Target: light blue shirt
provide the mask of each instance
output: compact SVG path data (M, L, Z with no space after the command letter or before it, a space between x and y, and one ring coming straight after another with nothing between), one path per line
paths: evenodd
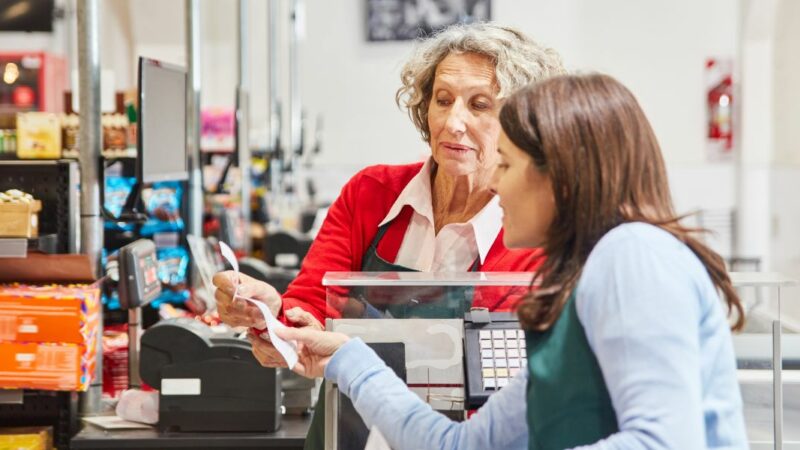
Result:
M748 449L731 337L724 307L705 268L689 248L660 228L640 223L620 225L607 233L593 249L586 263L576 290L576 308L590 345L598 360L615 410L620 431L584 449ZM469 421L455 422L434 411L416 395L359 339L352 339L333 354L324 375L338 384L340 390L349 396L368 427L376 426L394 449L527 449L529 439L537 439L528 435L525 400L528 372L524 371L490 399Z

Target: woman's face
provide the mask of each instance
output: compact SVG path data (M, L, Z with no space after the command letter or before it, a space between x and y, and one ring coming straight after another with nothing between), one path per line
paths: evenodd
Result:
M535 166L532 158L509 140L505 133L501 130L498 143L499 155L499 162L492 177L491 188L499 197L503 215L504 245L508 248L530 248L542 246L546 238L547 232L554 219L556 211L552 183L547 175Z
M447 55L438 65L435 74L432 96L428 112L428 123L431 135L430 142L433 157L440 169L451 176L475 175L488 176L497 162L497 138L501 129L498 118L500 103L497 98L499 91L495 77L495 67L488 57L472 53Z

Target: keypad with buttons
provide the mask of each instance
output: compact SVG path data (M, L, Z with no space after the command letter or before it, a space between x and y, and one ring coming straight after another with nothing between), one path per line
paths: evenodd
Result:
M478 331L482 362L481 383L484 390L498 390L508 384L510 378L516 376L521 368L525 367L526 353L524 331L514 329L503 329L487 330Z
M486 321L484 317L475 321L470 313L465 314L464 331L464 340L466 404L467 409L475 409L484 404L488 397L509 384L514 377L527 368L527 359L525 333L521 330L517 317L511 312L490 312L490 320Z

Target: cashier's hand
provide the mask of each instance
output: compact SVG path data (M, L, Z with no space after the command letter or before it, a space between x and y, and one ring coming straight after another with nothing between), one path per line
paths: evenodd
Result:
M267 367L287 367L285 360L269 340L269 335L263 332L261 337L254 335L252 329L248 334L248 338L252 345L254 355L261 365ZM288 320L299 329L321 331L323 328L322 324L310 313L298 307L285 311L285 315Z
M349 340L348 336L341 333L321 331L307 327L305 328L284 328L276 330L276 334L284 340L292 340L296 342L298 347L298 362L292 371L307 378L323 377L325 368L335 352Z
M216 287L215 297L220 317L224 323L234 327L238 326L253 327L261 329L265 328L266 324L260 312L256 306L240 298L233 298L236 287L235 271L226 271L217 273L213 279L213 283ZM281 296L273 287L266 283L255 279L244 274L239 274L240 285L238 295L260 301L266 304L277 318L282 304Z

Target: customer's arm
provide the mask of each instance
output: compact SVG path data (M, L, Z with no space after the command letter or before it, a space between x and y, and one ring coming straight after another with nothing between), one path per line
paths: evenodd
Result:
M525 395L527 378L524 370L498 393L493 395L481 409L467 421L455 422L433 410L406 386L361 339L349 339L342 334L303 329L286 328L276 331L282 338L296 340L300 349L300 362L294 369L302 375L312 377L321 375L323 371L326 378L336 383L339 389L353 401L354 406L368 427L377 426L394 450L411 449L527 449L527 433ZM252 338L256 347L260 344L257 338Z
M618 229L598 244L586 264L577 292L577 311L590 345L599 362L617 417L619 432L587 448L596 449L674 449L689 450L706 448L702 403L699 323L702 314L700 294L687 265L689 249L675 240L653 244L628 230Z

